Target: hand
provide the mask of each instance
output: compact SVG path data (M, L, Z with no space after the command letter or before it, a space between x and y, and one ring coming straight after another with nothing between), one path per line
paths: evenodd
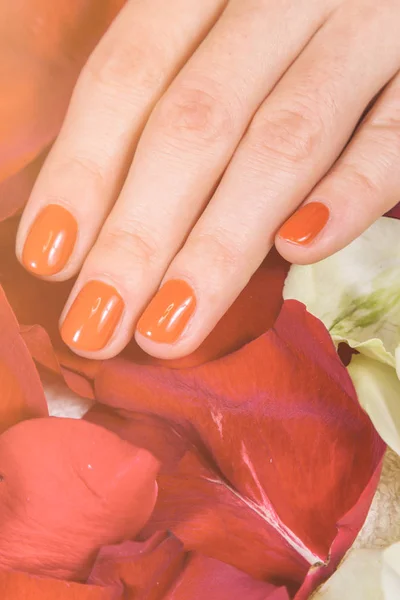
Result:
M17 255L28 270L41 277L59 282L80 273L60 321L63 340L79 355L104 359L120 352L134 334L144 350L161 358L175 358L190 353L201 343L250 279L274 243L285 258L296 263L316 262L346 245L397 202L400 185L400 4L398 0L168 0L129 0L82 70L62 130L41 172L21 221L17 243ZM359 121L373 101L372 106L358 128Z

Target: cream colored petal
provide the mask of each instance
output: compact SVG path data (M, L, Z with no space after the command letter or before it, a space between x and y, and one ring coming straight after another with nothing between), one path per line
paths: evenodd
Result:
M383 595L381 582L382 552L375 550L352 550L348 554L338 569L326 583L312 596L312 600L386 600Z
M400 540L400 457L395 452L388 448L385 455L379 484L372 503L366 520L353 545L353 548L364 549L383 549Z
M400 220L381 218L361 236L344 249L330 257L314 265L302 266L292 265L286 281L284 292L284 299L296 299L304 303L309 311L320 319L326 326L335 342L346 341L364 354L395 367L395 352L399 353L400 333Z
M385 550L383 554L382 579L383 596L384 600L400 600L400 543L397 543Z
M359 401L371 419L374 426L382 438L396 453L400 455L400 381L397 376L395 369L361 354L352 357L348 370L356 390Z

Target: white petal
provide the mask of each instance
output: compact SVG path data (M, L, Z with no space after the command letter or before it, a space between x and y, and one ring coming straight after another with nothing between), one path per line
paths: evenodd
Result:
M381 577L382 559L382 551L372 550L351 550L338 569L326 583L312 596L312 600L385 600L382 591Z
M400 596L400 543L397 543L384 551L383 556L382 581L382 586L384 594L383 596L384 600L399 600Z
M365 355L379 360L391 366L395 366L395 353L400 354L399 344L400 340L400 220L381 218L361 236L344 249L330 257L314 265L302 266L292 265L286 281L284 292L284 299L296 299L304 303L309 311L320 319L327 327L336 343L346 341Z
M48 406L50 416L76 418L82 418L92 405L93 401L79 396L69 389L67 385L61 380L50 375L42 375L41 377Z
M369 416L376 429L382 438L396 453L400 455L400 381L397 376L395 369L361 354L352 357L348 370L356 390L359 401Z

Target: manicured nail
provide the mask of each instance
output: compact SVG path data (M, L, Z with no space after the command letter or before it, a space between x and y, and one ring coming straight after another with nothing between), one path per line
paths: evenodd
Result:
M183 332L196 307L196 298L193 289L185 282L181 280L170 280L163 285L152 300L138 322L137 329L139 333L155 342L170 344L176 342Z
M64 342L69 346L78 350L91 352L101 350L108 344L121 317L124 309L124 302L115 288L100 281L90 281L83 287L74 301L61 327L61 335Z
M306 245L312 242L322 230L325 226L329 219L330 213L328 208L325 204L318 202L312 202L303 206L292 215L281 228L278 233L278 236L293 243L301 245Z
M38 215L29 232L23 249L22 260L24 267L31 272L40 276L48 276L53 275L61 271L67 263L73 251L77 237L78 227L76 220L69 211L58 205L49 205Z

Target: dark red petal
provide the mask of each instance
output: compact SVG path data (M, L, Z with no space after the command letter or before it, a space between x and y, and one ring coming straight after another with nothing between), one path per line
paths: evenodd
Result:
M388 216L394 218L400 219L400 203L388 212L386 216Z
M158 479L159 489L159 499L150 521L141 534L145 537L160 529L168 528L183 542L187 550L195 551L231 565L257 579L288 584L292 591L296 590L307 574L310 565L283 538L275 528L273 522L269 523L259 507L237 492L217 473L205 464L204 457L193 451L187 453L177 468L165 469Z
M0 285L0 414L0 432L24 419L47 415L47 407L42 386L36 369L28 350L21 337L16 320Z
M0 567L21 570L44 576L81 580L86 577L96 553L101 546L131 538L141 529L151 513L155 502L157 487L155 483L159 462L145 450L137 448L98 426L80 420L47 418L26 421L13 427L0 436L0 472L2 479L0 486Z
M271 577L274 572L298 582L307 569L306 565L328 560L330 548L336 536L338 522L358 501L377 469L383 452L383 445L357 401L351 381L335 350L328 332L319 321L307 313L302 305L292 301L286 303L273 329L238 352L218 361L192 369L173 371L158 367L136 366L119 359L104 363L96 382L97 398L113 407L154 414L185 430L188 439L198 450L210 475L199 475L199 469L189 465L182 474L171 472L160 480L161 493L159 506L154 516L154 528L167 527L182 535L183 530L192 536L191 547L211 556L248 570L248 555L253 552L255 569ZM232 517L229 522L239 539L252 519L251 531L261 539L259 546L251 545L246 536L241 554L227 535L225 545L214 543L221 531L226 512ZM276 535L271 533L272 527L283 544L279 550ZM261 549L267 537L272 546ZM363 523L356 522L353 530L358 530ZM271 560L271 547L277 561ZM193 480L187 483L192 468Z

